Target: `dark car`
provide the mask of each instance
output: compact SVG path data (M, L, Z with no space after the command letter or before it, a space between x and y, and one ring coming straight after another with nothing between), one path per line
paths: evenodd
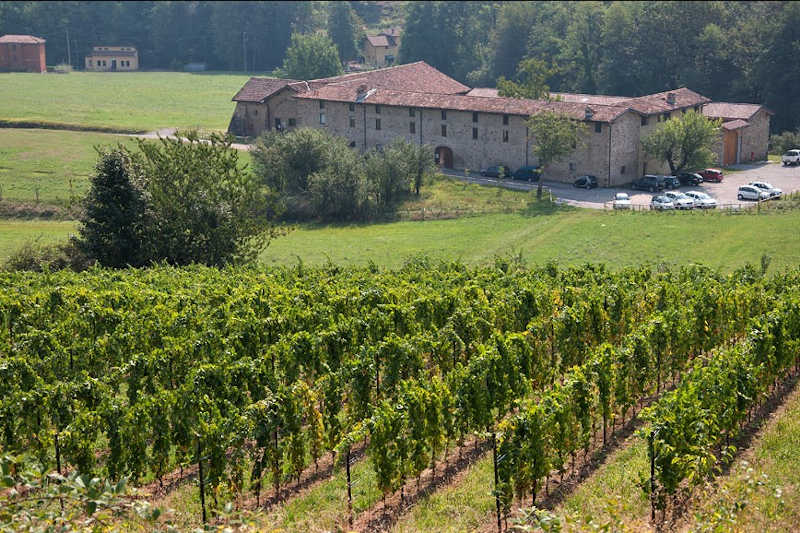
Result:
M681 184L679 180L676 176L659 176L662 180L664 184L664 189L675 189L679 188Z
M632 189L644 190L652 192L663 190L665 185L664 180L660 179L659 180L659 176L653 175L646 175L638 180L634 181L631 185Z
M481 170L480 174L485 177L502 178L506 178L511 176L510 170L508 166L502 165L494 165L496 166L491 166L484 170Z
M512 174L512 178L516 180L539 181L542 171L540 167L536 166L523 166L518 169Z
M682 185L697 185L703 182L703 178L700 174L696 173L680 173L676 176Z
M573 183L574 187L590 189L598 187L598 181L596 176L590 175L579 176Z

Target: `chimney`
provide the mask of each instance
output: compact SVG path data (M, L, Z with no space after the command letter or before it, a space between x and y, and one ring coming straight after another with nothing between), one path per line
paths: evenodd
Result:
M592 109L588 106L585 109L585 120L591 120L593 116L594 113Z
M669 105L674 106L676 102L676 94L671 92L667 94L667 102Z

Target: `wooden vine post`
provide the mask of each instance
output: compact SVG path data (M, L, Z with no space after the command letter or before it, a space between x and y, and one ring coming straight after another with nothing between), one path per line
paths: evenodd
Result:
M650 496L651 518L651 522L655 524L655 467L654 444L654 433L652 430L648 436L648 448L650 463Z
M348 504L348 524L351 529L353 525L352 493L351 488L351 477L350 466L351 460L350 456L351 454L350 447L348 444L345 454L347 492Z
M202 512L202 521L204 525L207 523L207 518L205 502L204 485L204 481L203 462L201 454L202 453L201 444L199 440L198 441L197 454L198 458L199 478L199 484L200 496Z
M497 471L498 463L497 456L496 433L492 432L492 439L493 464L494 470L494 488L496 509L496 513L498 532L502 531L500 499L498 489L498 469Z

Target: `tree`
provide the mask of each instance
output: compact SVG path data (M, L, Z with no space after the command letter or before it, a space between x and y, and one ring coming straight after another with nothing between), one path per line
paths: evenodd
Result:
M287 77L294 79L308 80L339 75L343 72L339 54L336 46L326 34L311 34L307 35L296 33L292 35L290 46L287 50L283 65L283 69Z
M437 168L432 155L434 150L432 146L426 145L419 145L401 140L397 145L397 152L405 167L405 173L413 179L413 186L416 196L419 196L421 187L426 177L434 173Z
M344 61L352 59L357 56L356 39L356 25L353 12L348 1L341 1L339 2L333 2L330 7L330 13L328 23L328 33L331 39L338 49L340 59Z
M530 117L528 121L529 134L532 140L532 150L542 168L546 167L550 164L573 152L583 139L586 127L583 123L565 114L555 111L543 111ZM540 178L537 189L537 198L541 198L542 192L542 183Z
M645 152L654 157L664 160L669 164L670 170L673 175L686 168L702 168L713 163L715 156L712 150L714 143L719 140L721 120L712 120L691 110L686 113L663 123L652 133L641 140Z
M146 198L141 165L137 163L127 150L122 147L106 151L98 151L100 159L96 166L89 193L85 200L85 211L81 220L79 247L90 257L95 259L103 266L122 268L126 266L140 266L148 260L145 252L146 228Z
M331 153L325 167L309 176L309 190L311 202L315 213L326 219L359 219L364 215L367 204L367 189L360 157L342 142L343 149L337 150Z
M546 83L548 79L557 72L557 68L553 66L548 66L546 62L535 58L529 58L521 61L518 67L518 72L517 76L520 80L520 83L509 80L502 76L497 80L498 95L503 97L537 99L550 100L550 89Z

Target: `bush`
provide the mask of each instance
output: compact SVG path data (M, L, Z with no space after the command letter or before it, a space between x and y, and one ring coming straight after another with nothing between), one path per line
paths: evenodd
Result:
M791 149L800 148L800 130L794 131L796 132L787 131L780 133L782 134L771 135L769 141L769 153L775 155L781 155Z
M309 192L314 210L323 218L329 220L359 220L364 218L369 208L368 203L368 191L364 177L362 161L357 154L346 148L329 155L327 165L310 176L310 183Z
M9 257L3 264L3 270L12 271L30 271L37 272L59 270L68 268L77 271L84 271L94 263L81 249L73 239L64 244L43 245L35 241L27 243Z

